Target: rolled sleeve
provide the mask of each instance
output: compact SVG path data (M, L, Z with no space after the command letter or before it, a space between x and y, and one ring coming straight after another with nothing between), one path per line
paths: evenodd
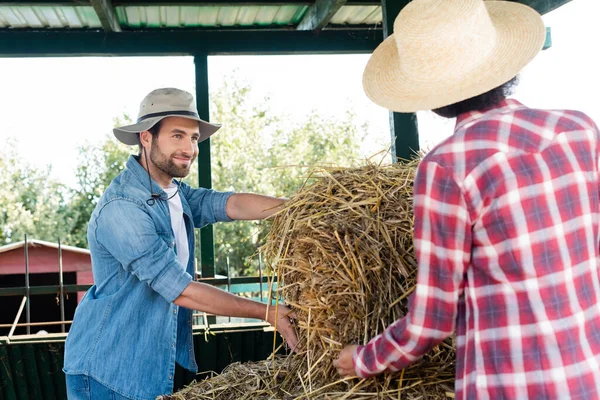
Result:
M156 291L164 298L168 301L172 302L179 297L184 290L190 283L192 279L191 275L182 269L178 263L174 263L174 265L170 265L164 268L162 272L155 278L151 286Z
M166 300L171 302L179 296L192 279L183 266L178 262L175 253L159 235L150 216L142 207L130 201L124 200L116 200L106 204L100 211L95 223L95 234L97 242L119 262L124 269L146 283Z
M235 192L220 192L212 189L200 188L194 189L185 184L181 190L191 209L195 227L200 228L216 222L229 222L233 220L226 214L226 205L228 200Z
M226 214L226 205L228 200L235 192L215 192L212 195L212 201L215 220L221 222L229 222L234 221Z

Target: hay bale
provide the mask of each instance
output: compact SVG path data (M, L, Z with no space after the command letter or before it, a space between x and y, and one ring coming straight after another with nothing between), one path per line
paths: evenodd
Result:
M268 399L305 398L309 399L438 398L452 397L454 377L455 346L451 338L434 349L420 361L397 373L387 373L373 379L361 380L354 378L339 379L332 361L346 344L364 344L406 313L408 297L414 289L417 269L413 248L412 187L417 161L411 163L380 166L371 164L361 168L314 171L311 177L314 183L304 186L275 218L264 249L266 259L279 281L278 295L297 312L299 351L285 359L275 358L261 363L233 364L220 376L188 388L185 397L172 397L180 399L238 399L243 392L246 399Z

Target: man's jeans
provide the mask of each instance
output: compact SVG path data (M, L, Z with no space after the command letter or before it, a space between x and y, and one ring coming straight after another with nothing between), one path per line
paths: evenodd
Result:
M92 378L85 375L74 375L66 374L66 380L67 396L68 400L128 400L129 398L123 396L111 390Z

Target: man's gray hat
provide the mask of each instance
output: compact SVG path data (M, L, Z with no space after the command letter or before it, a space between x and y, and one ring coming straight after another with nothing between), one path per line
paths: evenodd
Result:
M116 138L123 143L129 145L138 145L138 133L148 130L161 120L172 116L189 118L199 122L200 141L207 139L218 130L221 126L220 124L212 124L201 119L198 114L195 101L192 95L185 91L174 88L162 88L151 91L141 102L137 121L135 124L114 128L113 132Z

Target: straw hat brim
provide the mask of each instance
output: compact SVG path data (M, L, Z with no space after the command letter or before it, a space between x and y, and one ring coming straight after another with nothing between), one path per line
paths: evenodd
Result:
M497 32L496 46L484 62L470 72L469 76L453 81L436 82L429 84L412 80L410 76L403 76L399 66L402 61L398 53L395 39L392 34L382 42L373 53L365 69L363 76L363 85L366 95L375 103L392 111L401 112L415 112L421 110L431 110L459 102L486 92L505 83L517 75L541 50L545 41L545 27L539 14L534 10L519 3L504 1L484 1L485 5Z
M168 117L181 117L191 119L199 122L199 128L200 136L199 143L207 139L222 127L220 124L212 124L201 119L190 116L183 116L179 114L174 114L172 115L165 115L146 119L138 123L115 128L113 129L113 133L118 140L123 143L129 145L138 145L138 133L145 131L151 128L161 120Z

